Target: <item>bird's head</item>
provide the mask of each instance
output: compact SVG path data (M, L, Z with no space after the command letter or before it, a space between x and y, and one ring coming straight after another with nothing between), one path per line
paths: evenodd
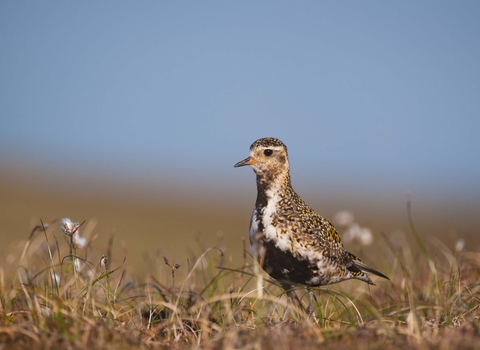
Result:
M258 176L268 181L274 181L278 178L284 176L288 177L289 169L289 165L287 149L286 145L278 139L269 137L267 138L262 138L257 140L250 146L250 156L236 164L233 167L239 167L247 165L251 166L257 175Z

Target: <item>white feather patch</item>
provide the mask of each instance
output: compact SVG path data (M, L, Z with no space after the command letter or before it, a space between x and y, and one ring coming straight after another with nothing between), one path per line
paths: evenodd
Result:
M273 186L268 190L266 191L267 201L267 206L263 210L263 221L265 240L274 242L276 247L283 251L292 251L292 242L290 238L291 233L289 231L285 234L279 235L275 226L272 225L272 222L276 214L277 210L277 205L280 199L278 186Z

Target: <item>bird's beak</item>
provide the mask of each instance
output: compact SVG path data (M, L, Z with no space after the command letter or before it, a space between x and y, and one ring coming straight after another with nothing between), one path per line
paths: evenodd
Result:
M256 161L256 160L251 157L247 157L247 158L235 164L234 167L239 167L247 165L251 165L257 162Z

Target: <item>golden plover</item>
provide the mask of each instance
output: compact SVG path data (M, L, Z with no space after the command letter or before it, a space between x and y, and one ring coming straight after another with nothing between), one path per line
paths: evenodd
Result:
M313 287L331 284L350 279L358 279L373 285L372 281L365 273L370 273L388 279L385 275L367 266L358 258L344 248L339 235L334 226L310 207L296 194L291 185L287 147L277 138L262 138L251 144L249 157L237 163L234 167L251 166L256 174L257 190L257 197L250 224L250 241L261 267L273 278L280 282L285 290L289 290L292 284L299 284Z

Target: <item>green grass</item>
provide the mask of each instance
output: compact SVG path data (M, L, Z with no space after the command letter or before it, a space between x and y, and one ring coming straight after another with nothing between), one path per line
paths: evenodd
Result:
M23 242L5 256L0 266L0 349L52 348L69 349L191 348L214 349L315 349L320 347L336 349L433 348L450 349L465 348L480 349L480 253L458 251L433 238L426 244L424 236L417 232L409 211L409 217L414 243L392 241L386 236L366 251L377 252L374 265L391 277L391 281L375 280L378 286L370 286L359 281L350 281L317 289L314 316L309 318L305 314L309 294L302 288L295 289L297 300L292 304L285 320L281 321L287 302L285 292L258 267L246 252L238 265L227 259L221 249L215 247L201 248L186 261L175 261L175 256L154 255L145 257L144 266L130 267L126 241L123 259L111 262L114 235L105 247L96 247L94 238L85 249L75 251L54 222L49 227L40 223ZM242 240L237 248L248 252L247 244Z

